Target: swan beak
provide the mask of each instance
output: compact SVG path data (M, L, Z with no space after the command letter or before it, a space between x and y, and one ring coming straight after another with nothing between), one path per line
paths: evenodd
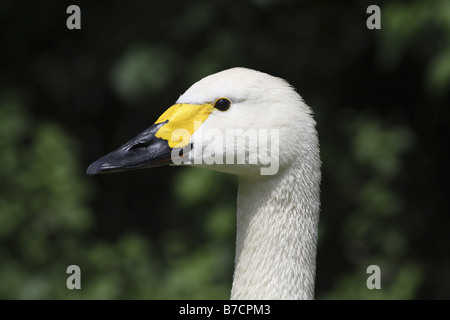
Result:
M88 175L123 171L174 164L173 160L182 159L187 156L192 146L189 141L191 136L206 119L213 110L213 104L209 103L196 105L192 104L182 104L178 103L166 110L152 126L116 150L108 154L91 164L86 171Z
M104 156L90 165L87 170L87 175L91 175L130 170L167 165L173 163L171 158L173 149L168 146L168 141L155 136L157 131L168 121L160 123L156 123L146 130L116 150Z

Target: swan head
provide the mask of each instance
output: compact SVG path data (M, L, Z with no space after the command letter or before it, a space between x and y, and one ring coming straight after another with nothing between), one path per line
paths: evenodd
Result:
M285 80L260 72L244 68L233 68L207 76L194 84L149 128L116 150L108 154L90 165L87 171L88 175L167 165L190 165L235 174L239 176L254 176L275 175L279 171L295 162L301 161L311 156L311 150L318 145L317 135L311 111L299 95Z

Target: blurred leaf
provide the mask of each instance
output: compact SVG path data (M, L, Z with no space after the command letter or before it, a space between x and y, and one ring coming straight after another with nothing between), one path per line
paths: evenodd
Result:
M171 50L163 46L134 45L128 49L118 63L113 73L112 80L115 87L120 94L126 99L134 100L146 95L157 93L166 87L174 74L174 63L176 63L177 55Z

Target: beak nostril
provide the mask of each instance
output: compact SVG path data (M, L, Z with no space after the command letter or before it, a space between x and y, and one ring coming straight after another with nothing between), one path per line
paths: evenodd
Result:
M151 143L150 141L146 142L140 141L133 145L127 150L131 151L129 150L135 150L144 149L148 147Z

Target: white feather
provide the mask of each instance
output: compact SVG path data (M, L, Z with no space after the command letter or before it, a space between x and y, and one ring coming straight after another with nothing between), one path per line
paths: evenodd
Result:
M203 132L212 129L225 133L227 129L279 130L279 169L276 175L260 175L261 161L254 165L219 164L213 165L199 164L195 166L236 174L239 178L237 205L237 231L235 267L231 299L314 299L314 291L320 198L320 184L321 176L318 138L311 110L303 101L299 94L284 80L256 71L243 68L233 68L206 77L194 84L178 99L177 103L203 104L224 97L232 102L230 109L225 112L214 110L202 125L201 129L192 136L192 142ZM224 156L231 151L225 145L222 152Z

